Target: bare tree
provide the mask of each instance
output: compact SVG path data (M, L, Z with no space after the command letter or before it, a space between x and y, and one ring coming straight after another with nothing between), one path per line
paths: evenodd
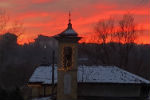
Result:
M108 42L109 39L111 42L112 38L112 34L114 33L114 20L111 16L110 18L106 20L105 18L105 20L101 20L96 24L95 29L95 33L98 35L99 41L100 42L102 43L102 47L101 51L105 53L106 56L103 56L106 58L105 62L103 57L101 57L102 59L101 60L105 65L106 63L109 64L109 53L108 49L105 44Z
M105 18L105 20L101 20L97 23L95 27L95 31L97 34L102 43L106 44L104 43L106 43L108 38L114 31L114 20L111 16L110 18L106 20Z
M19 36L24 33L25 30L22 22L17 20L13 21L10 21L9 15L6 13L6 10L0 9L0 34L9 33L13 33L18 36Z
M128 13L128 14L123 15L123 17L119 22L119 29L117 33L116 31L116 38L117 38L119 43L124 43L124 46L120 45L120 51L119 49L120 59L120 66L122 66L127 69L129 68L127 68L128 64L128 60L129 54L133 46L133 44L135 41L137 37L136 24L135 24L133 15L132 15Z
M128 13L129 14L125 14L121 20L119 22L119 29L116 35L120 43L121 42L126 44L127 43L134 43L134 41L135 41L137 37L136 24L135 24L133 15L132 15Z
M1 9L0 10L0 32L1 34L6 32L6 29L9 19L8 15L7 15L5 10Z
M120 64L118 65L126 67L128 64L128 56L132 48L132 43L134 43L137 37L136 24L135 24L133 15L132 15L128 13L128 14L123 15L122 19L118 22L119 24L117 32L116 31L115 25L115 21L114 19L110 17L109 19L105 20L101 20L96 24L95 31L97 34L99 38L99 42L102 42L102 46L101 51L103 51L105 55L104 56L102 55L100 55L104 57L102 57L101 61L105 64L107 63L108 65L110 62L110 56L111 58L110 51L112 51L108 49L111 49L118 50L118 52L120 56ZM112 42L116 41L117 38L117 43L118 41L120 43L120 47L117 47L116 49L115 45L111 44L108 48L107 45L104 45L108 42ZM121 43L124 43L124 46L121 45ZM104 61L102 60L107 59Z
M15 20L11 25L10 29L8 31L11 33L13 33L19 37L19 36L23 34L25 30L23 25L24 24L19 21Z

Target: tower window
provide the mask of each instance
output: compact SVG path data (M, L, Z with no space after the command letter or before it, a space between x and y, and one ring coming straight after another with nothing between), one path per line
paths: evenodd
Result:
M70 47L64 47L64 59L63 57L64 66L65 68L73 66L72 65L72 48Z

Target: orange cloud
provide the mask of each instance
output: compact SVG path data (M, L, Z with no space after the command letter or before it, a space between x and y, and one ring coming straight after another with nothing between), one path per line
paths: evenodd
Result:
M52 0L31 0L31 2L36 3L46 3L50 1L54 1Z
M120 0L30 0L13 0L13 2L5 2L6 4L10 4L15 5L11 7L10 12L15 15L13 15L18 21L18 19L23 21L26 31L23 36L19 37L18 42L19 43L21 44L26 43L33 42L36 37L40 34L43 34L49 36L60 33L62 31L67 27L68 21L68 11L71 10L72 12L72 21L73 27L80 35L84 35L87 34L83 40L81 41L86 42L94 42L98 41L94 38L91 37L96 35L94 34L88 34L93 32L93 28L95 23L100 20L110 18L108 17L113 16L117 19L116 20L121 18L121 16L129 11L130 12L135 16L135 22L137 22L139 29L143 27L143 30L149 30L144 34L147 34L143 36L143 34L140 35L140 39L137 40L137 43L149 43L148 39L150 38L150 24L149 20L150 14L150 8L148 4L149 3L138 4L141 5L137 7L138 3L134 3L133 0L130 1L124 0L118 1ZM138 2L139 1L135 0L134 1Z

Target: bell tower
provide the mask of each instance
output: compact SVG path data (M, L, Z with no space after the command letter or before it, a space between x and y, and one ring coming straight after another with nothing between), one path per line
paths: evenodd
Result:
M58 42L59 47L58 50L58 68L57 73L58 77L57 88L57 100L77 100L77 69L78 65L77 64L78 46L78 42L80 39L81 38L77 36L79 35L73 30L71 22L70 13L69 11L69 21L67 29L62 32L59 34L55 36L55 38Z

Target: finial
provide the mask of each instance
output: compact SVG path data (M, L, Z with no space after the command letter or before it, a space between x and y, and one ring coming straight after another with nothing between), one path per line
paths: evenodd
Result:
M69 23L71 23L71 14L69 10Z
M69 18L68 29L72 29L71 18L71 14L69 10Z

